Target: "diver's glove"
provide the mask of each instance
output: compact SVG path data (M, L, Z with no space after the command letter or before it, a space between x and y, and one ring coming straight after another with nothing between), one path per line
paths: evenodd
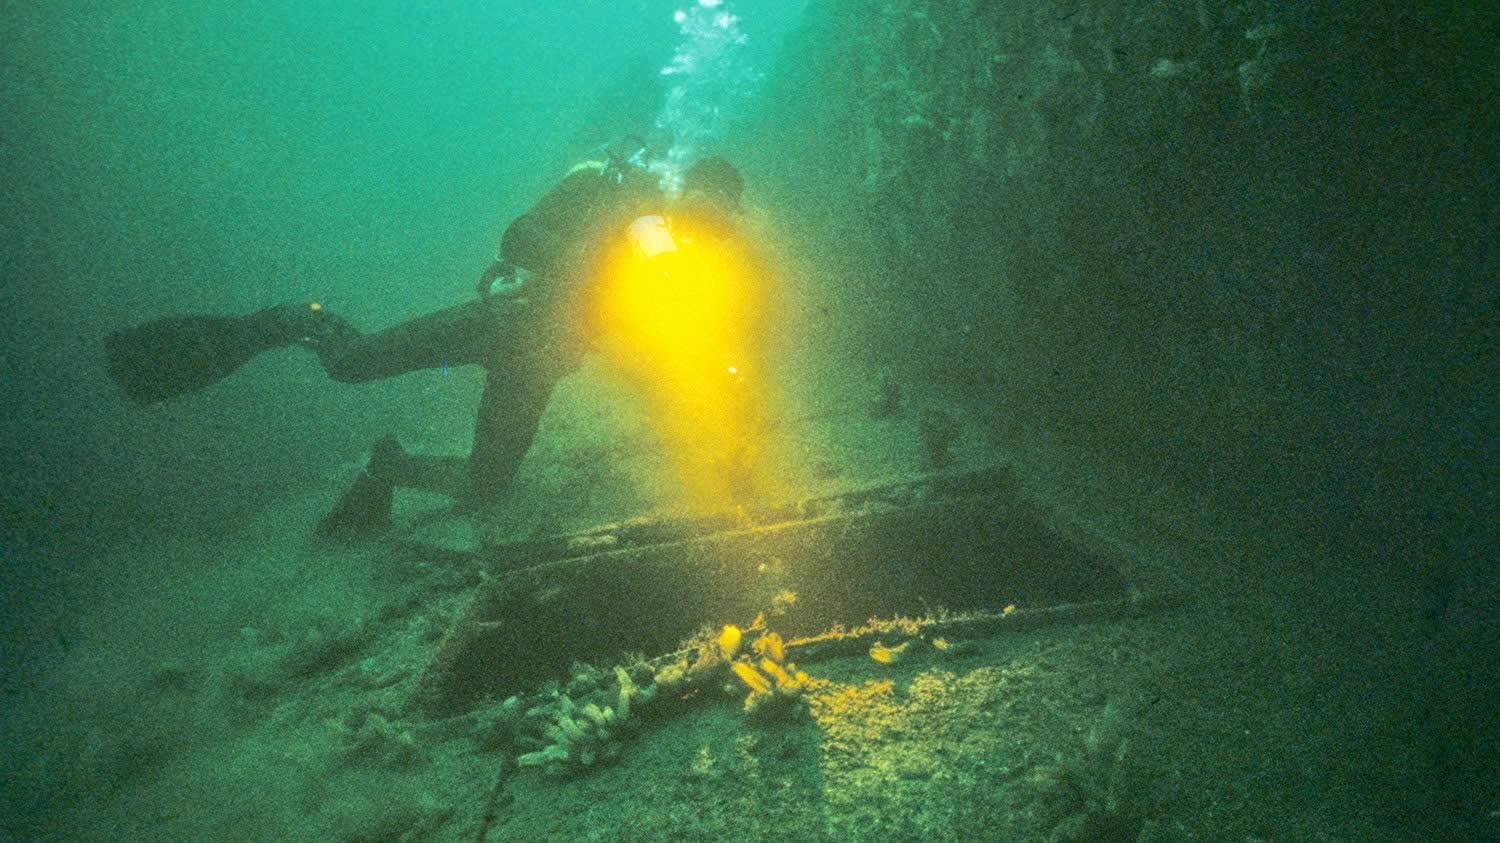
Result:
M313 347L357 334L352 325L340 316L325 309L318 303L283 303L257 312L244 318L244 323L265 349L294 344Z
M360 336L359 331L345 318L314 302L300 304L284 303L261 311L246 318L247 323L252 325L266 347L277 347L296 344L313 352L326 368L343 355Z
M301 345L321 354L334 353L342 353L360 334L347 319L314 303L308 307L310 315L306 323L306 332L300 341Z
M481 277L477 290L479 297L484 300L501 299L524 303L525 288L532 274L523 268L501 258L497 258Z

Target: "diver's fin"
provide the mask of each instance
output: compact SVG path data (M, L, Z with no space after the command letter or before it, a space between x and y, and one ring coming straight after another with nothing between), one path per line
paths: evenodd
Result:
M316 533L321 537L352 539L380 532L391 526L395 487L404 462L409 458L394 435L388 433L374 444L369 462L330 512L323 516L317 524Z
M154 403L204 388L226 377L261 352L298 341L304 333L299 317L305 306L281 305L245 316L172 316L113 333L104 340L110 375L132 399L145 403Z
M316 533L321 537L351 539L369 535L383 531L391 526L394 494L394 483L373 477L367 470L357 476L349 491L345 492L333 509L321 518L316 527Z

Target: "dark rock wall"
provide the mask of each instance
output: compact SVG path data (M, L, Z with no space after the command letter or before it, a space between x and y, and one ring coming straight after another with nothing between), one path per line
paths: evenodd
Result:
M1002 448L1041 428L1145 473L1196 489L1222 509L1285 525L1331 555L1420 567L1428 557L1472 552L1493 534L1498 504L1487 471L1496 456L1496 253L1497 16L1492 3L1046 2L1039 0L823 0L789 44L744 152L761 194L802 239L797 247L830 278L831 330L855 330L871 356L913 382L935 383L970 412Z

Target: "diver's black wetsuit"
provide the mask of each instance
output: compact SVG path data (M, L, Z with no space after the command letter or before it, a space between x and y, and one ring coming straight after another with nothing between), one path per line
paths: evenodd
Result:
M428 488L457 495L463 508L493 504L505 493L532 442L550 396L560 378L577 368L591 341L579 305L599 257L613 235L661 197L651 178L639 171L580 165L505 231L498 261L483 285L504 265L525 269L527 279L515 291L488 295L369 334L361 334L341 322L336 333L311 344L330 377L341 382L363 382L425 369L471 365L484 366L486 379L464 480L461 457L437 458L404 455L392 481L397 485Z
M514 302L477 299L370 334L352 336L336 350L319 352L325 369L334 380L351 383L375 380L424 369L478 365L486 367L486 377L469 458L426 458L421 465L411 459L395 479L398 485L428 488L457 495L467 506L494 502L509 485L536 432L544 409L558 380L577 366L583 349L555 348L537 342L534 332L527 330L525 307ZM467 462L467 481L459 480L463 463Z
M112 332L103 339L109 374L131 399L147 405L162 402L221 381L262 352L295 344L312 349L332 379L360 383L422 369L467 365L483 365L487 374L470 457L424 457L405 453L392 435L375 443L369 465L318 528L325 533L357 533L388 524L393 487L430 488L454 496L463 510L497 502L511 484L558 379L575 369L592 343L590 288L633 220L665 212L667 203L652 174L616 156L611 163L591 162L579 166L506 230L498 259L484 275L477 299L370 334L362 334L342 318L315 305L285 303L243 316L176 314ZM736 169L723 158L712 156L699 160L683 174L682 196L671 203L673 219L683 223L684 240L731 231L744 185Z

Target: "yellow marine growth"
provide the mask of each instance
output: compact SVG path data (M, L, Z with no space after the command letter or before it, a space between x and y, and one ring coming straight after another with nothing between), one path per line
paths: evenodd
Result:
M725 659L733 659L737 653L742 639L742 631L735 625L725 625L721 631L717 640L721 653Z
M752 714L785 709L785 704L801 698L805 689L812 687L818 682L786 660L786 644L779 634L766 630L763 614L746 631L734 625L725 625L715 634L711 629L702 631L695 640L696 652L692 657L684 650L675 660L658 668L653 677L653 690L676 695L692 694L697 689L723 685L726 692L734 693L734 683L724 684L727 667L748 692L744 702L745 712ZM628 677L620 680L623 688Z
M779 664L784 661L784 643L779 633L769 632L756 639L752 647L754 652L770 659Z
M743 662L735 662L732 666L733 671L750 690L751 695L770 693L773 689L770 680L750 664Z
M655 672L652 684L669 692L677 689L687 681L689 666L685 659L667 664Z
M898 663L904 656L910 645L909 641L894 647L888 646L878 641L870 647L869 654L874 661L882 664L891 665Z
M721 674L725 665L731 663L741 650L744 634L740 628L734 625L726 625L715 635L710 630L700 634L692 644L697 648L691 658L684 653L675 661L665 665L657 670L654 682L668 692L702 687Z
M932 648L944 657L959 657L971 654L975 649L973 641L958 641L939 636L931 641Z
M767 632L755 640L751 647L751 651L762 656L757 666L746 659L732 663L732 670L750 691L744 701L744 709L748 716L764 716L773 711L783 710L784 704L800 699L803 693L814 681L804 672L796 670L795 665L784 661L785 654L784 643L779 634Z
M784 692L795 690L800 690L801 682L778 663L767 658L762 660L760 668L775 681L776 687Z

